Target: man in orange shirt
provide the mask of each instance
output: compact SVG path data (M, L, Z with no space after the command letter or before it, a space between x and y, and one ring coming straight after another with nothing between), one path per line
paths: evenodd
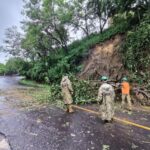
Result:
M130 93L130 86L128 82L126 77L125 76L122 80L121 86L122 96L122 106L124 109L125 105L125 99L127 99L127 101L128 107L127 107L131 112L132 108L131 100Z

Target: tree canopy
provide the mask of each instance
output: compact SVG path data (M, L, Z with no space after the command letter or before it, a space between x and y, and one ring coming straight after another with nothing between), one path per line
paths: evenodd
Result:
M113 35L127 30L127 26L130 27L130 31L134 27L140 25L144 31L144 28L141 23L146 14L149 14L150 8L150 4L148 0L24 0L24 6L22 12L25 19L21 22L22 24L23 33L20 33L15 26L11 27L6 30L6 36L4 42L4 47L1 48L2 51L9 53L17 58L18 56L30 61L30 65L31 69L28 73L29 76L35 79L40 80L44 80L45 76L51 78L56 78L61 75L58 75L73 69L76 70L80 70L81 66L80 62L83 57L87 55L87 51L91 48L90 47L98 42L102 42ZM124 52L125 58L129 58L128 57L129 52ZM129 68L131 68L129 64L125 65ZM111 19L111 25L108 24ZM149 36L145 34L146 38ZM130 48L131 46L129 43L128 45ZM105 32L107 28L109 30ZM132 52L136 51L132 49ZM137 56L141 56L138 53ZM82 42L78 41L81 40Z

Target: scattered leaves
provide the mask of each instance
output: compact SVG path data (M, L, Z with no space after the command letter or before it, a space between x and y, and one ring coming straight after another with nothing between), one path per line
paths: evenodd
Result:
M102 150L110 150L110 146L108 145L103 145Z
M134 149L138 148L138 146L133 143L132 144L131 148Z
M73 137L77 136L73 133L69 134Z
M42 122L42 120L38 118L36 122L38 123L38 124Z

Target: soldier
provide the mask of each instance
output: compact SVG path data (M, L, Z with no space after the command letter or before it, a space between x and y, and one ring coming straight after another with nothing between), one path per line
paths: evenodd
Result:
M127 105L128 110L130 110L131 112L132 108L131 100L130 93L130 86L126 77L122 78L121 88L122 94L122 106L121 104L122 108L125 108L125 99L127 99L127 103L128 107Z
M104 122L111 122L113 121L114 111L114 102L115 94L114 89L111 85L107 83L108 77L104 76L102 76L101 81L102 79L103 83L100 87L98 93L98 98L97 100L100 105L101 103L100 107L99 112L100 110L101 117Z
M63 99L67 109L66 111L70 113L74 112L71 105L73 101L72 98L73 90L72 85L68 77L69 76L63 76L62 80L61 81L61 86Z

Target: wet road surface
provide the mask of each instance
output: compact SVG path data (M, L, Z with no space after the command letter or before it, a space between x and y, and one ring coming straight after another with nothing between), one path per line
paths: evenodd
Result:
M22 78L18 76L19 77L15 76L10 76L6 77L4 76L0 76L0 90L8 90L16 87L20 87L22 86L18 84L18 81Z
M134 149L139 150L150 150L150 131L130 126L116 122L112 124L105 124L96 116L89 113L77 110L72 114L67 114L62 110L58 108L50 106L38 108L26 109L27 108L21 109L17 104L19 100L15 100L10 96L6 95L7 91L17 87L18 88L22 87L18 85L18 78L12 78L13 82L10 78L5 77L5 79L0 76L0 86L1 90L0 103L0 140L3 133L6 136L5 139L8 140L13 150L110 150L130 150ZM122 112L118 111L116 116L128 119L135 122L146 126L150 126L150 112L133 111L132 113ZM93 110L97 110L97 107L93 105L94 106L83 106ZM7 86L5 86L5 81L6 83Z

